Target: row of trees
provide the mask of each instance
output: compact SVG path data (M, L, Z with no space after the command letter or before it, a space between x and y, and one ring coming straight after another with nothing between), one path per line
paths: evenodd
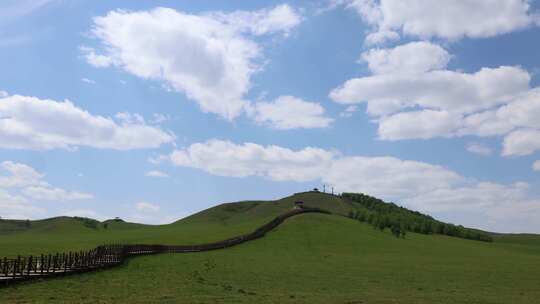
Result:
M394 235L398 237L404 237L407 231L425 234L439 234L462 238L490 242L494 240L488 233L464 227L438 221L430 216L398 206L393 203L387 203L379 199L364 194L350 193L343 193L342 197L351 201L357 208L349 213L349 217L371 224L382 231L389 228Z
M380 216L372 212L366 212L363 210L358 210L354 211L350 211L348 216L353 219L370 224L376 229L383 231L387 228L389 228L392 234L397 237L405 238L406 233L407 229L398 221L394 221L390 220L388 216Z

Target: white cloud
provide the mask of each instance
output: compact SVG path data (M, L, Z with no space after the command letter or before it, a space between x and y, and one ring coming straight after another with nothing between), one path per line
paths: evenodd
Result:
M254 106L252 115L256 122L268 125L276 129L282 130L300 128L324 128L329 126L333 119L326 117L324 108L318 103L310 102L291 96L281 96L271 102L257 102Z
M490 110L482 112L477 113L464 117L462 124L462 129L457 132L458 135L467 135L488 136L503 135L511 131L515 126L508 121L500 118L498 111L494 110Z
M217 12L209 15L215 19L233 27L238 31L248 31L255 35L263 35L283 32L287 36L290 31L301 23L302 17L291 7L287 4L282 4L270 9L264 9L257 11L237 11L230 13Z
M69 191L51 186L51 185L44 180L45 175L40 173L33 168L25 164L12 162L13 161L5 161L0 164L0 190L4 189L15 188L22 195L28 198L41 201L43 200L62 201L88 199L93 198L93 195L74 191Z
M480 155L487 156L491 155L493 152L493 150L489 147L480 143L471 142L473 143L468 143L466 147L466 150L472 153Z
M516 201L506 204L502 203L487 211L488 217L488 225L495 231L508 232L508 231L517 233L530 232L537 233L540 229L540 221L537 220L540 218L540 200L534 200Z
M182 150L176 150L170 155L170 159L174 165L201 169L214 175L242 177L251 176L260 176L276 180L283 180L306 181L314 179L327 169L335 153L320 149L308 147L299 151L295 151L277 146L263 146L252 143L246 143L241 146L228 141L212 140L202 143L196 143Z
M439 46L426 42L415 42L387 49L373 49L361 55L374 75L347 80L342 86L331 91L329 95L336 102L347 105L367 103L367 113L374 117L373 122L378 123L378 138L384 140L429 139L437 137L488 136L504 136L502 155L527 155L540 150L539 136L540 132L540 88L529 88L531 75L520 67L503 66L496 68L483 68L473 73L445 70L446 66L451 56Z
M299 24L301 17L289 5L281 5L274 8L251 12L238 11L230 13L216 12L203 15L194 15L166 8L157 8L149 11L129 12L119 10L110 12L104 16L94 18L93 34L100 40L104 50L104 54L98 54L91 48L83 47L82 51L88 62L98 67L114 65L138 77L163 81L175 91L185 93L188 98L197 102L203 111L214 113L231 120L241 114L249 103L244 97L251 85L251 76L262 68L259 61L262 60L261 48L249 34L258 35L281 32L286 33Z
M1 218L8 219L33 219L45 213L44 209L30 205L25 198L17 195L13 195L4 190L0 188L0 214Z
M22 193L28 197L40 201L61 201L82 200L89 199L93 198L93 195L85 193L71 191L67 191L63 189L47 186L48 187L38 186L30 186L22 190Z
M97 55L95 49L88 47L82 46L79 48L81 52L83 57L85 58L87 62L93 66L100 68L104 68L113 65L113 59L107 56L103 55Z
M9 96L9 94L5 91L0 90L0 98L3 98Z
M273 181L292 181L296 182L319 181L333 186L339 191L363 192L374 196L404 204L411 208L444 216L444 212L452 210L467 215L473 215L479 220L467 224L486 229L534 231L540 227L537 225L540 213L529 214L525 212L534 206L535 198L529 191L529 184L521 182L505 184L477 180L465 177L444 167L417 161L403 160L393 157L342 156L339 152L310 147L298 150L293 150L277 146L263 146L251 143L235 144L227 141L211 140L204 143L196 143L185 149L173 152L170 156L170 161L177 166L196 168L214 175L236 177L260 176ZM513 227L503 227L497 223L499 211L513 206L524 212L516 211L511 214L512 219L524 217L531 223L527 226Z
M538 160L534 162L532 166L534 172L535 171L540 171L540 160Z
M105 149L127 150L133 149L156 148L163 144L171 142L175 139L173 135L154 126L147 125L140 115L123 113L118 115L119 122L107 117L93 115L86 111L77 107L69 101L59 102L52 100L16 95L0 98L0 148L45 150L54 149L73 149L81 146Z
M435 189L443 185L449 185L461 179L457 174L441 167L413 161L404 161L390 157L342 157L339 152L309 147L297 151L277 146L263 146L252 143L236 144L228 141L214 140L201 143L196 143L184 149L174 151L170 156L170 161L177 166L197 168L215 175L236 177L261 176L276 181L294 181L301 182L319 179L336 186L343 190L361 190L378 195L391 196L406 193L414 193L428 189Z
M70 191L52 186L44 180L45 175L37 171L33 168L25 164L8 161L0 162L0 215L4 218L13 218L24 219L29 218L34 219L37 217L42 216L47 213L44 208L35 206L34 201L63 201L80 200L94 198L91 194L75 191Z
M89 84L95 84L97 83L93 80L86 78L82 78L81 81Z
M421 162L402 160L392 157L369 157L354 156L348 157L336 158L328 171L322 173L320 177L325 182L333 185L341 191L351 191L368 193L368 194L388 199L400 199L420 193L426 193L443 187L447 187L455 185L462 181L462 177L455 173L442 167Z
M423 111L404 112L384 117L379 120L379 126L378 130L379 138L383 140L400 140L417 138L422 139L429 139L437 136L448 137L452 136L452 132L458 125L458 120L456 116L446 111L422 110Z
M150 177L160 177L162 178L169 177L169 175L161 171L156 170L152 170L145 173L145 176Z
M484 68L475 73L471 74L446 70L434 71L417 74L384 74L352 79L332 91L329 96L337 102L345 104L354 104L364 102L370 104L381 104L379 112L371 113L377 115L389 114L388 112L395 109L395 104L399 103L399 109L409 108L417 106L460 113L470 113L489 108L507 102L518 94L527 90L531 76L525 71L518 67L502 66L498 68Z
M444 187L419 195L409 198L407 203L422 210L437 211L455 211L463 210L467 211L473 208L481 208L485 210L503 204L511 205L517 202L527 200L526 192L528 188L528 184L524 183L518 183L507 185L488 182L478 182L472 184L455 187Z
M537 119L540 115L540 89L534 88L509 100L506 104L498 108L479 112L469 115L455 114L439 111L425 110L418 112L404 112L389 116L383 116L379 121L379 134L381 139L391 140L421 138L427 139L440 136L447 137L471 135L482 136L490 136L505 135L503 155L525 155L530 154L540 149L538 138L540 126Z
M0 173L5 172L9 174L4 174L0 175L0 187L7 188L16 188L31 186L44 186L48 184L43 180L44 175L39 173L33 168L25 164L17 163L10 161L5 161L0 164Z
M540 88L536 88L518 96L513 102L498 109L497 114L499 120L507 121L507 122L516 127L533 128L540 129Z
M135 204L135 207L137 211L150 212L156 212L160 210L160 207L157 205L146 202L139 202Z
M521 129L512 132L505 137L503 143L503 150L502 155L507 156L520 156L532 154L536 151L540 150L540 130L528 129Z
M450 60L451 57L447 51L438 45L422 41L420 42L413 42L395 47L391 49L372 49L361 54L361 59L367 63L370 70L375 74L409 73L421 73L445 68Z
M530 5L528 0L478 0L474 1L464 0L411 0L407 1L397 0L352 0L344 2L350 7L356 10L365 22L373 27L373 31L366 39L367 43L383 43L386 37L393 39L400 32L406 35L423 38L437 37L446 39L455 40L465 37L476 38L490 37L501 34L507 33L524 28L538 22L538 18L536 14L530 12Z
M365 39L365 44L368 45L374 45L383 44L383 43L392 41L399 40L400 36L397 32L393 31L385 30L379 30L379 31L368 34Z

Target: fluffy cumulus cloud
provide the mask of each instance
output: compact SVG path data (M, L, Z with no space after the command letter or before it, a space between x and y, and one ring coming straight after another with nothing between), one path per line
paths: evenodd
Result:
M47 200L62 201L88 199L94 196L90 194L73 191L69 191L51 186L51 185L44 180L45 175L37 171L33 168L25 164L8 161L0 162L0 188L9 189L15 189L20 191L25 196L37 200Z
M408 108L421 107L449 111L456 113L470 113L491 108L509 101L518 94L528 89L530 75L524 70L518 67L501 66L497 68L484 68L474 73L465 73L447 70L438 70L421 73L401 73L383 74L351 79L330 93L330 97L337 102L344 104L351 104L367 102L370 114L381 115L390 114L394 111Z
M414 161L403 160L392 157L371 157L352 156L335 158L332 162L330 168L327 172L321 172L320 178L325 182L333 185L342 191L358 191L389 199L400 199L420 193L428 193L442 187L450 187L460 182L462 178L457 174L440 166Z
M158 127L147 125L142 117L136 114L119 113L115 119L91 114L68 101L59 102L52 100L16 95L0 98L0 147L11 149L33 149L38 150L61 149L71 149L79 147L87 147L123 150L149 148L156 148L163 144L174 141L174 136Z
M242 113L250 102L244 97L251 87L251 76L262 68L262 51L256 40L256 36L280 33L287 34L301 22L301 16L288 5L279 5L273 8L256 11L217 12L195 15L167 8L158 8L147 11L130 12L117 10L110 12L104 16L94 18L94 25L92 32L102 45L102 53L90 47L82 47L81 51L88 62L97 67L115 66L141 78L162 81L174 90L183 93L190 99L196 101L204 112L215 113L227 119L233 119Z
M240 145L227 141L217 140L211 140L203 143L196 143L184 149L174 151L169 157L174 165L200 169L215 175L240 177L253 176L260 176L279 181L304 181L311 180L327 169L334 156L334 152L308 147L299 151L295 151L278 146L263 146L253 143L247 143Z
M52 186L44 180L45 175L37 171L33 168L25 164L8 161L4 161L0 163L0 202L1 216L8 218L33 218L45 214L45 210L32 202L57 201L55 202L83 200L94 198L92 194L75 191L71 191Z
M362 54L362 62L366 63L372 75L349 80L329 93L334 101L346 105L366 103L368 113L378 125L378 137L382 140L428 139L437 137L486 136L504 136L502 154L507 156L516 155L528 155L540 150L540 124L538 118L540 114L540 88L530 88L531 75L519 66L503 66L492 68L483 68L475 72L469 73L445 69L452 56L439 46L428 42L413 42L386 49L373 49Z
M511 155L519 156L528 155L540 150L540 130L528 129L520 129L512 132L505 137L503 143L503 155L508 156L513 156Z
M338 152L311 147L298 150L293 150L278 146L264 146L252 143L237 144L227 141L211 140L206 142L193 144L186 148L175 151L167 158L176 166L200 169L213 175L239 177L258 176L275 181L293 181L297 182L320 181L333 186L339 191L361 192L401 203L412 208L441 215L452 210L468 215L474 214L480 216L483 222L467 223L489 229L504 229L496 221L500 216L500 210L514 207L524 212L512 212L513 219L524 217L533 224L517 228L527 230L540 228L533 222L538 220L540 213L525 214L527 208L540 208L540 202L529 191L529 185L522 182L503 184L477 180L465 177L444 167L417 161L403 160L393 157L345 156Z
M273 128L283 130L301 128L321 128L328 127L333 120L325 116L325 110L319 103L310 102L291 96L281 96L271 102L258 102L250 112L256 122L267 125Z
M416 37L425 38L437 37L452 40L459 39L463 37L478 38L489 37L510 32L528 27L538 22L537 13L531 12L529 0L440 0L436 1L426 0L412 0L408 1L396 0L340 0L339 3L344 3L349 7L355 9L365 22L373 28L366 38L367 44L374 44L399 39L400 34Z
M387 140L399 140L415 138L426 139L432 138L437 136L448 137L452 135L452 131L458 126L458 122L456 116L446 111L423 110L421 111L415 111L398 113L390 116L384 116L380 118L378 131L380 139Z
M404 73L420 73L432 70L441 69L446 67L451 58L450 54L444 49L438 45L423 41L419 41L397 46L392 49L382 49L376 48L365 52L361 55L361 59L367 63L372 73L377 74Z

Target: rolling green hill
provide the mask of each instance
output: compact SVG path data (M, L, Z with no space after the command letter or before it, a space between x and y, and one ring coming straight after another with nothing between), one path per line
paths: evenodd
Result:
M10 254L86 248L105 242L167 243L172 244L201 243L220 239L247 232L292 207L295 201L302 200L307 206L328 209L338 215L306 214L291 218L264 238L224 250L184 254L166 254L133 258L127 264L114 269L0 289L0 303L359 303L535 303L540 297L537 277L540 272L540 237L536 235L494 235L494 243L482 242L435 234L427 235L410 232L404 238L396 238L387 230L380 232L371 225L345 217L358 207L354 203L321 193L301 193L281 200L270 202L255 201L223 204L168 225L152 226L115 222L105 230L102 223L96 228L90 228L80 219L58 218L30 225L25 231L0 234L0 251Z
M138 243L175 245L176 244L196 244L217 241L248 232L269 221L278 215L292 208L295 201L304 201L308 206L322 208L341 215L345 215L353 208L351 204L344 201L335 196L321 193L305 192L274 201L250 201L222 204L198 213L168 225L144 225L111 220L101 223L94 221L95 226L88 225L89 219L80 218L60 217L37 221L16 221L2 220L0 226L0 256L9 256L59 252L73 250L89 249L104 243ZM16 229L10 228L16 224L27 225Z

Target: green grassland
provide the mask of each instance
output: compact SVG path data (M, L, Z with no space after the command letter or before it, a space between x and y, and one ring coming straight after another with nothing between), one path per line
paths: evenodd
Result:
M294 200L303 200L309 206L328 209L339 215L306 214L291 218L264 238L224 250L184 254L166 254L133 258L122 266L108 270L31 283L0 289L0 303L487 303L537 303L540 298L540 237L536 235L495 235L492 243L469 240L445 236L408 233L405 239L393 237L388 231L382 232L367 224L341 216L346 214L356 206L332 196L313 193L305 193L273 202L245 202L221 205L169 225L149 226L116 222L109 223L108 229L85 227L80 220L64 218L32 223L30 227L17 231L5 232L0 235L0 254L25 254L49 251L87 248L105 242L165 243L172 244L199 243L216 240L247 232L292 207Z
M334 196L320 193L306 192L275 201L250 201L222 204L173 223L172 224L155 226L113 221L107 221L107 230L101 222L96 228L87 227L82 220L68 217L61 217L31 222L29 227L23 227L24 221L17 222L4 220L0 222L0 257L9 256L62 252L64 251L90 249L102 244L115 243L127 244L132 243L179 245L186 245L206 243L221 240L249 232L253 230L292 208L296 200L301 200L311 207L323 208L337 214L346 215L354 206Z

